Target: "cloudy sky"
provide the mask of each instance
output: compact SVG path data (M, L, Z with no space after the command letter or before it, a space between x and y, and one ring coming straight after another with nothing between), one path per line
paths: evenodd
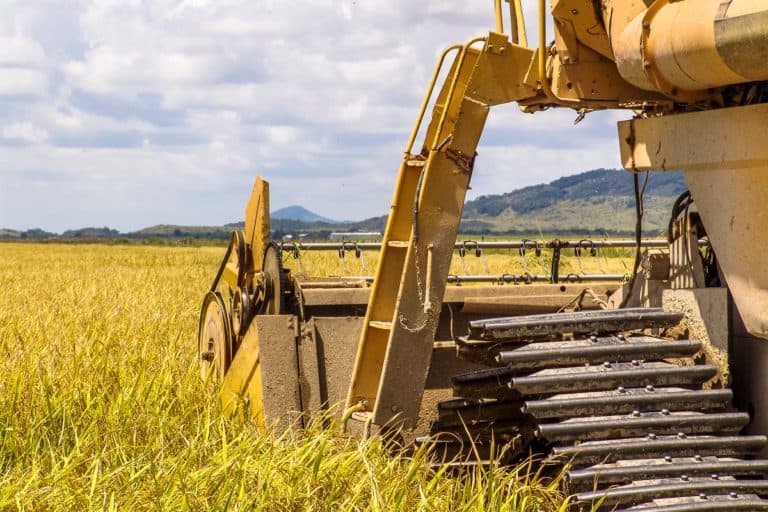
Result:
M491 26L492 1L445 0L0 0L0 227L23 229L38 227L57 232L71 228L106 225L125 231L160 223L217 224L239 220L256 173L271 181L273 209L297 203L332 219L357 219L382 214L387 210L401 153L440 48L483 33ZM522 115L512 105L492 111L479 151L471 196L501 192L594 168L618 166L615 123L621 114L593 114L575 128L571 110Z

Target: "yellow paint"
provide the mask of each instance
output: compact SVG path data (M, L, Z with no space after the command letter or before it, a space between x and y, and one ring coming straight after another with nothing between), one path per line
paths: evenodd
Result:
M235 414L252 417L260 427L265 425L263 410L262 377L259 355L259 343L257 330L254 321L247 331L235 355L231 365L223 381L220 393L220 397L225 414Z

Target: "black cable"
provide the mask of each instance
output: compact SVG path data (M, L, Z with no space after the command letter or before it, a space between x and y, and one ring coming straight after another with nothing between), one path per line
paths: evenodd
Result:
M693 201L690 191L686 190L674 202L668 225L667 234L667 239L670 244L673 242L673 235L674 222L679 218L681 214L689 209Z
M635 236L635 256L632 275L627 292L622 299L619 308L626 307L629 300L632 295L636 281L640 264L641 258L642 228L642 219L644 214L643 201L645 192L648 182L650 172L646 171L644 181L642 187L640 187L638 173L633 173L634 192L635 200L636 217Z

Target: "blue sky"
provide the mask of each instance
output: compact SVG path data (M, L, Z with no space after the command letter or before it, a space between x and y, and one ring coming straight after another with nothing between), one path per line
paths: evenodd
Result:
M218 224L240 220L254 177L261 172L271 183L273 209L297 203L331 219L359 219L387 212L399 160L436 57L442 47L484 33L491 26L492 2L447 0L294 0L0 0L0 200L0 227L23 229L37 227L58 232L71 228L106 225L125 231L156 224ZM480 146L470 196L502 192L598 167L619 167L615 122L628 114L594 113L574 127L575 113L565 110L523 116L513 104L493 110Z

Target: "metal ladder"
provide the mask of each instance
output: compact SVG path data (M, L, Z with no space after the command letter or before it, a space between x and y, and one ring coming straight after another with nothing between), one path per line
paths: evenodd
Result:
M535 96L537 90L524 82L534 56L533 50L509 43L506 35L492 32L488 37L473 39L466 44L449 47L440 57L401 162L393 199L358 350L346 404L352 419L364 425L363 435L371 434L371 427L414 427L417 420L452 254L473 167L476 149L491 105ZM455 59L433 107L433 116L426 133L424 146L420 154L412 155L412 149L442 66L448 55L455 52ZM510 75L518 79L509 82Z

